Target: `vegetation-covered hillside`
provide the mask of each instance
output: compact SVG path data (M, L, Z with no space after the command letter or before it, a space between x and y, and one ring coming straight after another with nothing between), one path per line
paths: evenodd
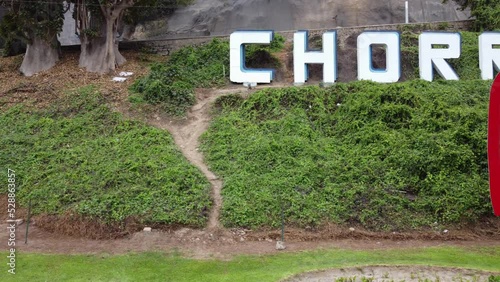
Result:
M486 149L487 106L490 81L479 81L477 33L463 32L462 57L450 61L462 80L426 82L418 80L418 31L402 28L403 77L408 81L392 84L362 82L338 83L328 89L316 86L264 89L254 93L246 100L235 95L220 98L216 104L216 113L210 129L203 137L201 149L205 154L205 160L223 183L221 221L225 227L275 227L280 224L282 211L287 224L304 227L320 226L326 223L357 225L372 230L407 230L439 225L469 223L491 216ZM33 111L18 105L0 113L0 129L4 134L0 141L0 166L19 170L17 199L23 207L32 199L35 214L75 215L106 224L124 224L131 218L140 223L205 226L211 206L219 207L207 179L183 158L167 132L121 118L107 107L97 88L81 88L46 109ZM182 116L195 102L196 88L220 87L228 84L229 48L227 41L215 40L208 44L184 48L171 56L166 63L155 63L149 75L135 81L130 101L157 104L151 108ZM247 47L247 64L257 67L264 61L277 68L287 68L288 62L279 61L290 49L280 35L271 45ZM19 88L12 82L12 88L4 90L5 96Z
M328 222L360 225L373 230L403 230L440 224L471 222L491 214L488 187L488 175L486 149L487 107L490 82L477 80L455 82L433 82L413 81L395 84L381 84L362 82L335 85L329 88L310 87L260 90L245 101L236 96L223 97L218 102L220 113L203 139L203 148L210 166L224 178L222 222L227 226L245 226L250 227L279 226L282 207L287 224L302 226L315 226Z
M124 223L127 218L143 223L178 224L201 226L205 224L211 204L209 183L197 169L188 163L175 146L171 137L168 133L141 123L127 120L110 110L96 89L87 87L68 95L66 99L53 105L48 109L31 111L19 106L0 113L0 129L2 133L0 140L0 167L15 170L17 177L17 202L25 208L31 198L34 214L79 215L104 223Z

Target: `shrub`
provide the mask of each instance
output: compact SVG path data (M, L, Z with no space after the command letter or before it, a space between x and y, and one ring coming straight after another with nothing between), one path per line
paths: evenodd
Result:
M495 276L491 275L488 279L488 282L500 282L500 276Z
M110 110L105 104L101 95L91 88L83 88L79 92L70 94L65 101L54 105L48 110L28 113L18 106L0 114L0 129L3 133L0 143L0 167L16 170L18 189L17 198L25 207L29 199L33 200L33 210L35 214L62 214L69 212L92 218L97 218L107 223L122 222L129 217L134 217L145 223L181 224L186 225L203 226L207 219L207 213L211 205L210 186L200 171L188 163L176 147L168 133L145 125L139 122L125 120Z
M318 225L325 222L344 224L358 224L373 230L402 230L429 226L436 221L441 224L470 222L491 214L488 187L486 148L487 105L490 82L477 80L452 82L442 81L433 82L413 81L395 84L379 84L367 82L339 83L329 88L310 87L260 90L243 103L227 104L202 138L202 149L211 168L224 178L222 221L227 227L240 226L248 227L279 226L281 206L288 224L303 226Z
M197 87L212 87L221 86L225 84L229 75L229 46L228 42L215 39L208 44L196 47L194 46L185 47L172 54L167 63L156 63L152 65L150 74L145 77L139 79L132 85L131 89L136 92L144 95L144 100L153 104L160 104L164 105L167 112L176 115L182 115L195 101L194 89Z
M253 44L245 46L245 60L246 66L251 68L264 66L269 68L276 67L280 67L281 63L274 53L281 51L284 47L285 39L281 34L275 34L273 39L270 44L258 45L260 44Z
M210 43L200 46L190 46L183 48L172 54L167 63L157 63L152 65L150 75L137 80L131 87L132 90L143 95L146 101L153 104L164 104L167 112L176 115L182 115L195 102L194 89L199 87L204 88L217 87L225 85L228 81L229 73L229 42L217 39L213 39ZM272 64L276 64L278 60L270 54L281 49L285 40L283 36L277 35L270 45L252 45L247 48L247 61L253 64L258 63L265 59L271 60Z

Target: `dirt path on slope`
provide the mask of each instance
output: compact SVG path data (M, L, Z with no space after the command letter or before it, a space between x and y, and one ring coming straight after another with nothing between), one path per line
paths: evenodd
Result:
M156 113L151 116L146 117L145 121L152 126L168 131L173 137L174 141L188 161L199 169L205 176L211 184L211 196L213 201L213 205L209 215L207 229L218 229L222 227L219 221L219 217L222 204L222 200L221 191L223 184L222 180L213 172L208 167L205 163L203 155L199 150L199 138L209 127L211 120L210 110L213 103L216 99L222 96L232 94L239 94L246 95L250 90L241 87L233 87L225 89L196 89L196 103L187 113L186 117L179 119L172 118L164 114ZM135 116L127 108L126 104L116 109L127 116Z
M214 101L219 97L231 94L239 94L245 97L259 89L248 89L241 86L235 86L222 89L196 89L196 104L188 110L186 117L179 119L173 118L157 112L150 116L145 117L145 121L150 125L168 131L173 137L174 141L188 161L199 169L205 176L211 184L211 195L213 202L213 206L210 212L207 227L210 229L218 229L222 227L219 221L220 212L222 205L222 199L221 192L223 185L223 181L213 172L208 167L205 163L203 155L199 150L199 138L209 127L212 117L210 112ZM130 105L123 105L118 105L117 110L123 114L130 117L135 117L134 113L130 111ZM274 84L272 85L259 86L260 89L265 88L277 88L286 86L281 84Z

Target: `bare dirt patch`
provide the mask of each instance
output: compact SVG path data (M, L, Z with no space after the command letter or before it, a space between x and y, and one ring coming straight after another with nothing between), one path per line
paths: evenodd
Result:
M209 215L208 228L220 228L219 216L222 205L222 201L221 190L223 185L222 181L213 173L205 163L202 154L199 150L199 137L207 130L211 120L210 109L212 104L217 98L227 93L222 92L215 95L209 91L199 89L197 92L197 102L188 112L185 118L181 119L173 119L158 113L146 121L153 126L169 131L172 135L175 142L182 152L185 157L203 173L210 183L212 188L212 194L213 206ZM226 92L228 93L239 92L234 88Z
M23 55L4 58L0 58L0 107L9 107L21 103L27 107L41 108L46 107L56 100L61 98L82 86L95 85L109 102L125 101L128 96L128 87L133 83L134 79L147 73L149 62L140 53L129 51L124 51L123 54L128 61L124 65L120 67L112 74L102 75L88 72L78 67L78 63L79 51L67 51L53 69L36 74L31 77L25 77L18 71ZM122 83L112 82L113 76L118 75L121 71L134 72L133 76Z
M370 266L366 267L345 268L306 273L298 275L289 279L283 280L288 282L311 281L319 282L326 281L347 281L351 282L364 281L382 282L383 281L404 281L408 282L413 281L417 282L424 281L488 281L488 278L493 275L499 275L499 273L495 273L475 270L455 268L444 268L424 266Z
M154 228L152 232L140 231L121 238L96 240L65 235L57 232L49 232L39 228L36 220L29 226L28 244L24 244L26 224L24 223L18 227L16 231L17 249L22 252L65 254L123 254L131 252L161 251L166 252L180 252L187 257L201 259L215 258L222 259L230 259L238 255L257 255L274 254L278 252L275 248L276 240L272 233L255 240L254 231L238 229L196 229L184 228L159 230ZM367 238L363 239L343 238L324 240L309 240L285 237L287 249L280 252L293 252L318 249L333 249L331 248L370 250L401 249L446 246L469 247L483 247L500 246L500 241L489 238L483 238L476 240L432 240L410 239L405 240L393 239L383 239ZM7 242L8 232L0 232L0 241ZM1 245L0 251L7 251L7 243ZM5 230L7 225L3 220L0 229ZM292 230L287 235L294 234Z

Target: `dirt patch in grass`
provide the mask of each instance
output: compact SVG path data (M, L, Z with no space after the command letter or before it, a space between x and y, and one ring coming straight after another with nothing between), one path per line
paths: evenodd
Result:
M51 215L42 215L34 217L34 222L43 229L48 232L58 234L63 234L80 238L82 237L92 239L116 239L131 234L140 230L140 227L135 219L131 218L126 220L122 223L107 224L103 223L96 219L86 218L82 216L74 214L67 213L61 216Z
M310 281L320 282L325 281L341 281L346 282L369 281L404 281L408 282L413 281L417 282L424 281L488 281L489 276L500 275L500 273L495 273L476 270L455 268L445 268L422 266L369 266L368 267L342 268L301 274L283 281L289 282Z
M157 251L169 252L174 251L179 251L188 257L203 259L215 258L224 259L230 259L235 256L244 254L257 255L273 254L279 252L275 250L276 240L273 235L277 232L255 239L256 232L242 229L193 229L184 227L166 226L153 226L152 232L140 231L128 234L119 238L111 237L110 229L106 229L107 238L102 238L98 240L65 235L61 229L55 229L50 232L39 227L44 222L38 222L36 217L29 226L28 243L24 245L26 224L18 225L16 239L18 243L16 247L22 252L52 253L61 254L99 254L103 253L116 254L122 254L130 252ZM290 237L285 237L287 249L280 252L294 252L308 250L340 248L358 250L375 250L416 248L450 246L469 248L499 246L500 241L484 238L473 240L428 240L410 239L404 240L371 238L357 239L353 237L340 238L336 239L309 240ZM66 225L66 228L71 228L71 223L76 231L81 231L85 226L92 230L97 230L95 226L90 226L91 222L86 222L87 225L79 225L74 221L65 222L62 218L48 217L44 220L52 220L55 225ZM1 232L0 240L7 242L9 232ZM5 230L8 224L2 221L0 228ZM0 249L0 251L6 251L8 246L4 244ZM144 225L137 225L136 228L143 230ZM294 230L294 232L300 233L302 231ZM293 232L285 235L292 236Z

